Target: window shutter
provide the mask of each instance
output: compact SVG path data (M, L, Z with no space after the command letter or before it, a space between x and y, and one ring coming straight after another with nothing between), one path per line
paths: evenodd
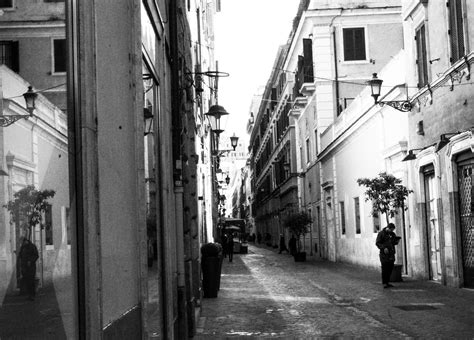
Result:
M465 55L464 36L464 30L462 0L456 0L456 22L457 26L456 28L457 32L458 54L458 59L464 56Z
M303 39L303 45L304 67L304 82L314 82L313 65L312 44L312 40L310 39Z
M460 59L465 53L464 34L463 13L462 0L449 0L447 3L448 10L449 24L449 28L448 33L450 37L451 58L450 59L451 63L453 63Z
M426 42L425 29L425 25L422 25L416 32L416 62L418 74L418 84L417 84L419 88L425 86L428 82L428 66L427 61Z

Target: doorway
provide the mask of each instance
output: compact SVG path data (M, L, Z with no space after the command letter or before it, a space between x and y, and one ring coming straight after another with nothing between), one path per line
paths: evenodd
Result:
M436 194L436 187L435 174L433 165L429 165L423 169L424 174L425 210L426 221L425 221L427 240L427 244L429 275L430 280L440 282L442 278L441 257L441 248L439 224L437 195Z
M459 204L459 216L461 233L462 251L462 257L464 282L464 286L472 288L474 287L474 216L473 212L474 208L474 190L473 186L474 178L473 174L474 162L474 154L472 153L462 154L458 159L458 182Z

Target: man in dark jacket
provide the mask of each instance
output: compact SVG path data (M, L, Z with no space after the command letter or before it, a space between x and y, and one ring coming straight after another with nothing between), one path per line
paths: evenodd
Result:
M379 232L376 239L376 245L380 250L379 258L380 258L382 273L382 283L384 286L384 288L389 288L394 286L389 283L390 279L391 273L393 269L395 260L395 245L398 244L399 239L394 232L395 226L393 223L389 223L386 227Z
M21 272L23 284L24 284L30 300L34 300L35 296L35 290L36 268L36 262L39 256L37 248L31 241L26 238L24 238L19 254Z

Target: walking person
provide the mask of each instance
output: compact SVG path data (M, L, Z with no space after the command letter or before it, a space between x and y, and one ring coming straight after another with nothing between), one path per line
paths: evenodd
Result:
M29 300L35 300L35 289L36 267L36 262L39 257L37 247L29 240L25 237L23 240L20 250L19 255L21 273L21 277L22 283L26 289L28 296Z
M395 227L394 223L390 223L378 233L376 240L376 245L380 250L379 258L381 263L382 279L382 283L385 288L389 288L394 286L390 284L390 278L392 271L394 267L395 257L395 245L399 243L400 238L394 233Z
M227 248L228 238L227 234L223 234L222 239L222 243L223 257L226 258L227 256L227 251L228 253Z
M229 262L232 262L233 258L234 249L234 245L233 234L231 234L228 236L227 247L227 253L229 257Z
M287 251L285 252L289 253L289 251L287 247L286 246L285 239L283 235L284 234L280 234L279 249L279 254L283 253L281 252L283 251Z

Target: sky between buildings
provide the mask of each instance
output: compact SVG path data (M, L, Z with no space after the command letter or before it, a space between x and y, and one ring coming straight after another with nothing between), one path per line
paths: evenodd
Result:
M291 30L292 22L297 12L299 0L221 0L221 12L217 13L215 21L215 53L219 71L230 73L229 77L219 78L219 102L230 114L224 131L229 135L235 134L247 141L249 137L246 133L246 125L253 96L257 91L259 86L264 86L268 80L279 46L286 43Z

